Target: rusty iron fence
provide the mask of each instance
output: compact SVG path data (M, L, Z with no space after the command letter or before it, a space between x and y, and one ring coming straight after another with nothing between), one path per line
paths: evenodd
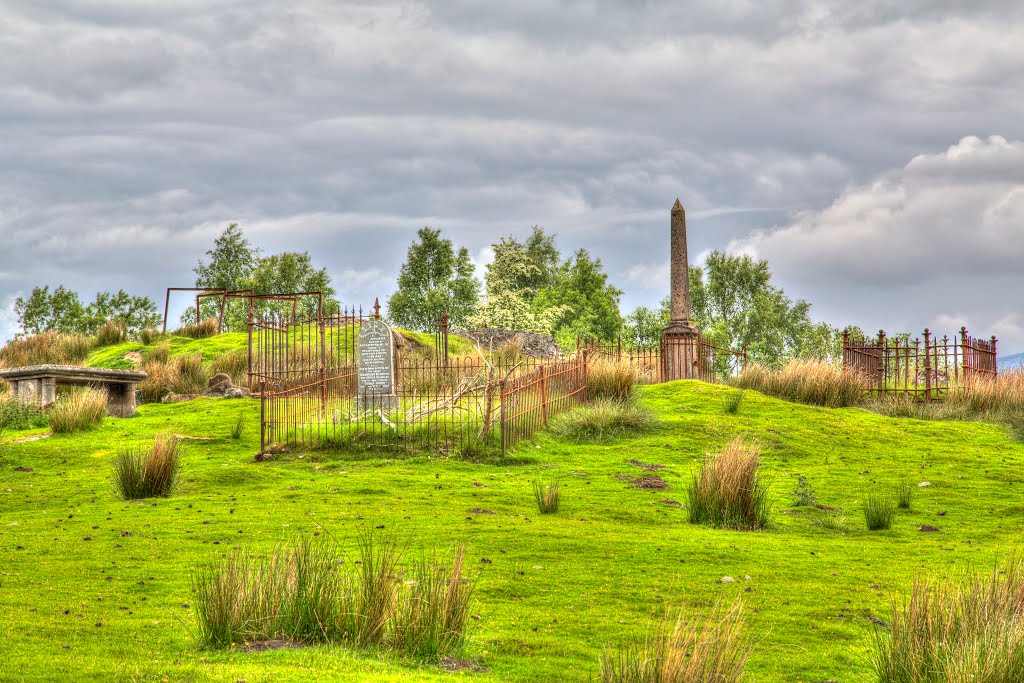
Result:
M652 384L665 382L669 374L667 370L668 356L666 346L669 342L663 338L657 346L647 347L634 347L624 346L620 336L616 340L609 342L602 342L591 340L577 340L577 348L588 353L594 358L625 362L639 371L642 382ZM739 350L717 347L702 336L698 335L697 347L699 351L694 360L696 364L696 378L709 383L724 383L729 377L738 376L746 367L748 355L745 347Z
M249 332L249 386L260 398L262 452L278 445L313 447L345 446L397 451L427 449L464 454L487 449L506 449L532 434L553 416L585 400L585 358L578 354L566 360L547 361L511 354L483 353L467 357L450 357L447 352L447 319L440 321L434 349L402 338L396 351L394 393L389 395L359 393L358 328L371 317L379 319L379 310L372 314L348 307L337 314L302 320L286 315L271 315L251 320Z
M536 370L502 383L501 390L501 448L503 454L522 441L547 426L552 417L585 403L587 399L587 352L575 354L568 359L539 365Z
M853 339L847 329L843 336L843 367L865 375L870 384L869 395L903 394L926 400L942 399L951 392L969 391L971 383L981 378L997 378L997 338L978 339L969 335L966 328L962 327L958 336L938 338L925 328L922 338L911 339L909 335L888 336L881 330L876 338Z

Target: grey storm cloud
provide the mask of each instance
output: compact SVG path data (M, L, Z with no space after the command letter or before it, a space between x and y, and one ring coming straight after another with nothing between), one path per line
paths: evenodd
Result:
M658 302L667 287L665 255L669 207L678 195L688 209L692 253L730 246L767 257L789 293L814 302L816 314L834 322L918 326L958 316L1001 331L1024 349L1016 302L1008 295L965 299L957 282L1018 291L1024 135L1024 5L1012 1L804 2L525 0L513 3L221 0L0 0L0 339L14 332L10 303L35 285L63 283L86 292L122 287L162 298L163 287L190 283L192 267L224 225L237 220L263 250L304 249L331 271L343 300L362 304L389 295L406 247L422 224L438 227L485 263L489 243L538 223L558 235L563 249L586 247L602 259L625 293L624 308ZM978 240L953 248L957 225L982 231ZM864 283L889 295L867 306ZM893 250L859 249L882 234Z

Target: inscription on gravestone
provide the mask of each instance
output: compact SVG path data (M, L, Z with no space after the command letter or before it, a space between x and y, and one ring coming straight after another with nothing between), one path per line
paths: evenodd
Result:
M394 343L392 329L381 320L368 320L361 325L357 340L358 386L360 400L364 405L377 406L393 406L397 401L395 389Z

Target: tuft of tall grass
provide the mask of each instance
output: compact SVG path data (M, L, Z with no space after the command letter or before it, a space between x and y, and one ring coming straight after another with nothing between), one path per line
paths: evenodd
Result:
M557 415L550 421L550 428L554 433L578 441L596 441L617 436L628 432L643 431L651 428L656 423L656 417L650 409L635 400L621 402L611 399L605 398L592 401L571 411Z
M229 375L233 384L237 386L244 386L248 384L248 368L249 362L247 350L236 349L222 354L218 356L211 362L210 367L211 376L215 374L223 373Z
M201 393L206 389L211 373L209 368L204 365L202 354L198 352L194 354L177 356L170 361L169 365L171 369L170 384L169 388L173 393L188 394Z
M818 518L813 521L814 524L826 530L841 533L846 533L848 527L846 518L842 511L836 510L829 510L822 513Z
M89 430L98 426L107 415L107 396L104 390L93 388L76 388L59 397L52 407L49 414L49 424L53 433L70 433Z
M451 567L423 560L413 568L404 582L401 562L405 550L379 536L366 534L360 538L357 562L348 562L332 541L302 537L278 546L267 558L236 551L216 565L192 571L199 644L208 647L226 647L237 643L285 638L296 642L337 643L359 648L387 647L422 657L441 657L457 652L464 644L473 583L464 577L465 548L457 547Z
M603 683L738 683L744 679L745 665L752 649L752 641L745 633L741 602L738 600L726 608L719 602L707 616L672 615L668 612L647 638L640 642L615 648L606 646L602 653L599 666L599 680Z
M165 433L156 436L151 446L132 446L122 447L115 459L113 467L113 475L115 487L122 500L134 500L155 497L167 497L173 490L179 476L181 455L180 442L175 436Z
M244 420L244 416L240 414L237 419L231 430L230 435L231 438L236 440L241 438L244 428L245 421Z
M716 527L749 530L765 529L769 522L769 510L768 487L759 472L760 464L757 450L737 437L727 445L720 454L707 458L693 478L687 492L688 500L689 522L697 524L709 524Z
M141 343L147 346L153 345L157 341L163 336L161 332L154 328L145 328L140 332L139 339Z
M625 403L630 397L634 388L640 382L640 371L636 368L631 366L627 360L617 360L599 357L589 359L587 367L587 394L589 400L601 400L606 399Z
M65 365L81 365L85 363L94 341L92 337L75 334L62 334L54 332L49 332L36 335L27 336L12 340L0 348L0 367L17 367L48 364Z
M464 646L471 598L475 585L463 577L466 548L460 545L456 547L451 567L446 567L438 562L422 560L415 565L400 595L392 628L394 648L423 659L438 659L460 652Z
M203 339L215 336L218 332L218 318L209 318L197 323L188 324L178 329L173 334L194 339Z
M952 579L932 579L916 576L909 596L902 602L894 601L891 629L876 631L876 646L873 658L876 680L880 683L965 683L981 681L1004 683L1024 683L1024 560L1016 554L986 575L967 573Z
M114 345L124 342L127 338L127 332L124 326L114 321L108 321L98 328L95 337L97 347L102 347Z
M914 488L911 484L904 482L897 486L897 500L898 508L909 510L911 507Z
M897 502L894 497L881 495L872 494L867 496L864 505L864 514L866 525L869 530L887 530L891 528L897 509Z
M540 514L553 514L558 512L560 506L561 494L561 481L557 477L549 481L535 480L532 484L533 495Z
M138 386L146 402L157 402L167 393L188 394L200 394L206 389L212 370L204 364L201 353L177 356L169 359L169 348L163 344L156 347L144 357L142 369L147 373L147 377Z
M750 365L733 383L736 387L755 390L764 394L796 402L829 407L845 407L858 405L868 388L868 383L862 375L822 361L800 359L791 361L780 370L773 370L757 364Z
M726 414L738 414L744 398L744 392L743 388L738 390L729 392L723 400L723 407Z
M143 360L144 365L148 363L167 363L170 359L170 347L169 343L165 342L155 346L147 352Z

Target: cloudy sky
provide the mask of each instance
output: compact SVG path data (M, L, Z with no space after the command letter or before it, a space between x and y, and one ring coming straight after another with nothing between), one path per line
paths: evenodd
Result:
M191 268L227 223L237 221L264 251L305 250L330 270L344 302L365 304L387 296L417 227L438 227L485 263L488 245L502 235L523 235L536 223L555 233L565 251L583 246L601 258L624 295L623 308L655 303L667 292L668 211L677 196L688 209L692 261L715 247L765 257L788 294L811 301L817 318L875 329L959 329L1000 336L1004 352L1024 351L1024 5L1016 0L803 1L697 0L338 1L334 0L0 0L0 340L14 333L13 298L37 285L64 283L90 298L96 290L123 288L162 299L165 286L192 284Z

